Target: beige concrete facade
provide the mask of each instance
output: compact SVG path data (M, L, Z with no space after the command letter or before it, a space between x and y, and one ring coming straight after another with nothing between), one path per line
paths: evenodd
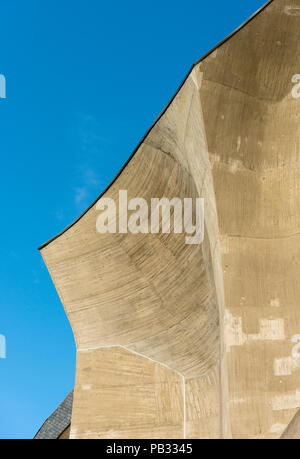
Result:
M96 229L97 201L69 228L41 247L41 252L72 326L77 348L76 380L70 438L279 438L300 407L300 359L297 353L297 337L300 333L300 154L300 100L297 96L294 75L300 74L300 0L273 0L243 27L194 66L174 98L145 136L129 161L102 196L118 200L119 190L127 190L128 198L141 197L149 201L154 197L203 197L205 205L205 236L202 245L186 245L184 234L99 234Z

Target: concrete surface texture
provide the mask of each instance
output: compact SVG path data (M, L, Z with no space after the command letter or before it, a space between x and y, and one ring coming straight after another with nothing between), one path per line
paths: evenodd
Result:
M175 96L145 136L117 177L100 198L109 197L118 201L119 190L127 190L128 198L143 197L149 202L152 197L203 197L205 205L205 236L202 245L186 245L184 234L109 234L99 234L96 229L97 201L70 227L41 247L41 252L72 326L77 348L77 367L70 438L280 438L300 406L300 355L297 344L300 340L300 230L300 101L297 90L297 76L300 72L300 0L273 0L223 43L194 65Z

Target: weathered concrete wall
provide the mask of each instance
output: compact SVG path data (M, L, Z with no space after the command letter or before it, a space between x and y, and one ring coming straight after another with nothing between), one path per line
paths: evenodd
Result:
M300 333L299 297L300 211L299 202L300 100L292 97L292 76L300 71L300 0L274 0L244 27L205 58L196 64L176 96L143 140L130 160L103 196L117 199L119 190L128 190L128 198L142 197L149 201L153 197L205 197L205 238L201 246L185 245L185 234L99 234L96 230L96 201L84 215L63 233L42 247L42 254L72 325L77 347L77 369L71 438L169 438L173 437L200 438L279 438L300 405L299 357L295 349L296 335Z

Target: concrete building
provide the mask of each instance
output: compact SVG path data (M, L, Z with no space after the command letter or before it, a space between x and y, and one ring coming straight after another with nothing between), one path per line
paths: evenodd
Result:
M77 350L77 363L70 438L280 438L300 407L300 281L300 0L273 0L213 50L195 63L175 95L145 135L125 165L110 185L75 222L40 248L42 254L73 329ZM205 233L202 245L186 245L185 234L170 232L153 234L122 232L99 234L96 228L99 199L110 198L118 202L119 190L127 190L128 198L142 197L148 202L153 198L205 198Z

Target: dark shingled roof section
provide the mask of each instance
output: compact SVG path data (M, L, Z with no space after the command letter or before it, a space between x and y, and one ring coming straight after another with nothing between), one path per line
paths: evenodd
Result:
M53 413L44 423L39 430L33 439L57 439L70 424L71 423L71 419L73 400L73 389L68 395Z

